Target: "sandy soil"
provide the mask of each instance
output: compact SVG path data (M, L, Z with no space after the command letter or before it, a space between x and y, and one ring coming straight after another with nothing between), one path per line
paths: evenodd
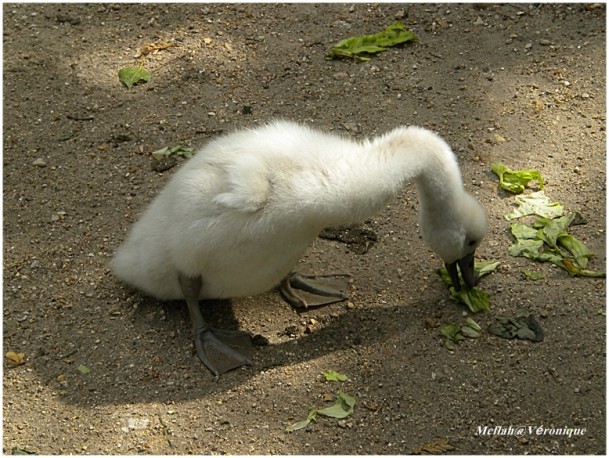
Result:
M508 256L510 237L504 216L512 207L513 197L499 189L489 163L501 160L514 169L537 168L546 180L546 194L589 220L572 231L596 254L590 267L605 270L605 95L606 21L604 5L402 5L398 4L270 5L3 5L4 19L4 272L4 352L25 353L24 363L15 367L5 358L3 378L4 453L22 450L48 454L405 454L444 437L458 454L605 454L605 280L571 277L556 267ZM417 190L409 185L387 209L364 225L379 239L364 255L355 253L339 240L318 239L301 262L300 271L351 271L354 276L351 301L300 313L286 305L275 290L261 296L205 304L209 319L221 326L236 326L267 337L271 344L254 351L255 368L228 373L215 384L194 355L186 307L180 302L161 303L127 288L112 276L107 263L139 213L177 168L155 172L150 152L179 143L193 148L233 128L256 125L279 116L357 138L373 136L405 123L436 129L455 148L466 186L489 209L490 233L478 252L481 259L501 261L501 268L480 285L491 296L491 310L474 317L485 328L497 316L528 311L538 317L547 337L542 343L500 339L487 333L448 352L438 330L447 323L463 321L467 311L448 300L447 290L432 271L441 263L420 240L416 226ZM379 31L399 19L417 34L417 43L388 50L367 62L323 60L330 46L345 37ZM285 427L305 417L309 408L327 405L339 388L358 399L352 416L342 421L324 418L302 430L287 434ZM128 90L117 81L118 69L138 63L138 49L161 42L173 45L144 58L153 80ZM351 380L340 385L324 381L321 373L329 368L347 374ZM522 277L522 269L538 270L544 277L535 283ZM493 435L481 434L484 426L507 428ZM525 427L524 434L509 434L509 427ZM563 435L556 428L578 429Z

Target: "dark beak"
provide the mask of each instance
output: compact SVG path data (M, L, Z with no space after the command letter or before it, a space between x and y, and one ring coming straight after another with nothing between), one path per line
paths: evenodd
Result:
M467 289L472 289L477 282L477 274L474 268L474 252L471 253L452 263L445 265L456 291L460 291L461 289L457 267L458 266Z

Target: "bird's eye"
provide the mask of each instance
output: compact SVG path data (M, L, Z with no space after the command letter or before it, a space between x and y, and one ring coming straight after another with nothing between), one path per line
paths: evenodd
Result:
M471 240L468 242L468 246L472 247L473 246L476 244L476 240Z

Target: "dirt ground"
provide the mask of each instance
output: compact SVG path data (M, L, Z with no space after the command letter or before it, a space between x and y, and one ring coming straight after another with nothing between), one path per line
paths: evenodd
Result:
M500 160L514 169L539 169L546 181L545 193L589 222L572 230L595 253L590 268L605 271L606 14L604 5L346 4L240 5L4 4L4 155L4 352L24 353L24 362L16 367L5 357L3 377L3 451L50 454L407 454L442 438L459 454L604 454L606 449L605 279L573 278L559 268L508 255L511 240L505 215L513 206L513 197L500 189L489 163ZM473 317L485 328L498 316L532 312L545 330L545 341L505 340L484 332L480 339L467 339L449 352L439 332L447 323L464 321L467 310L449 300L447 290L433 271L442 264L421 241L416 224L417 190L410 184L386 210L363 225L378 238L366 253L359 255L339 240L317 239L300 264L301 272L348 271L354 275L350 301L303 312L290 309L275 290L260 296L204 304L205 315L220 327L238 327L266 337L271 345L255 348L253 369L233 370L215 383L195 356L186 307L180 302L161 303L128 288L113 277L107 265L132 223L180 165L161 172L153 170L152 151L177 144L192 148L235 128L257 125L274 118L293 119L355 138L373 136L405 123L438 130L458 155L466 187L488 208L490 232L479 250L480 259L502 262L498 270L479 285L491 297L491 310ZM416 34L416 43L393 48L365 62L324 60L328 48L345 37L378 32L398 19ZM308 409L330 405L339 388L357 399L353 415L343 420L325 418L290 434L285 427L307 416ZM129 90L118 81L118 69L139 64L138 50L165 47L143 58L153 80ZM323 381L322 372L331 369L350 376L344 384ZM538 270L544 278L534 282L522 276L522 269Z

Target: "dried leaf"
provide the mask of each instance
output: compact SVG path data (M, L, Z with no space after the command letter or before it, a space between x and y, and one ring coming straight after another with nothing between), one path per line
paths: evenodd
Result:
M532 314L524 313L514 317L506 316L500 316L495 318L496 321L488 327L488 332L503 338L510 339L515 338L526 339L538 342L544 340L544 332L541 326Z
M191 158L194 154L194 148L183 147L181 144L177 144L171 147L164 147L151 153L151 154L155 159L159 160L173 155L182 156L186 158Z
M136 56L136 58L142 57L154 52L156 52L172 47L177 46L177 44L175 43L161 42L163 43L155 43L149 44L143 47Z
M456 449L448 443L447 439L441 438L430 442L417 447L413 451L414 454L439 454L447 452Z
M25 354L23 353L19 353L12 351L7 351L5 355L8 360L10 361L14 368L15 367L21 365L25 363Z

